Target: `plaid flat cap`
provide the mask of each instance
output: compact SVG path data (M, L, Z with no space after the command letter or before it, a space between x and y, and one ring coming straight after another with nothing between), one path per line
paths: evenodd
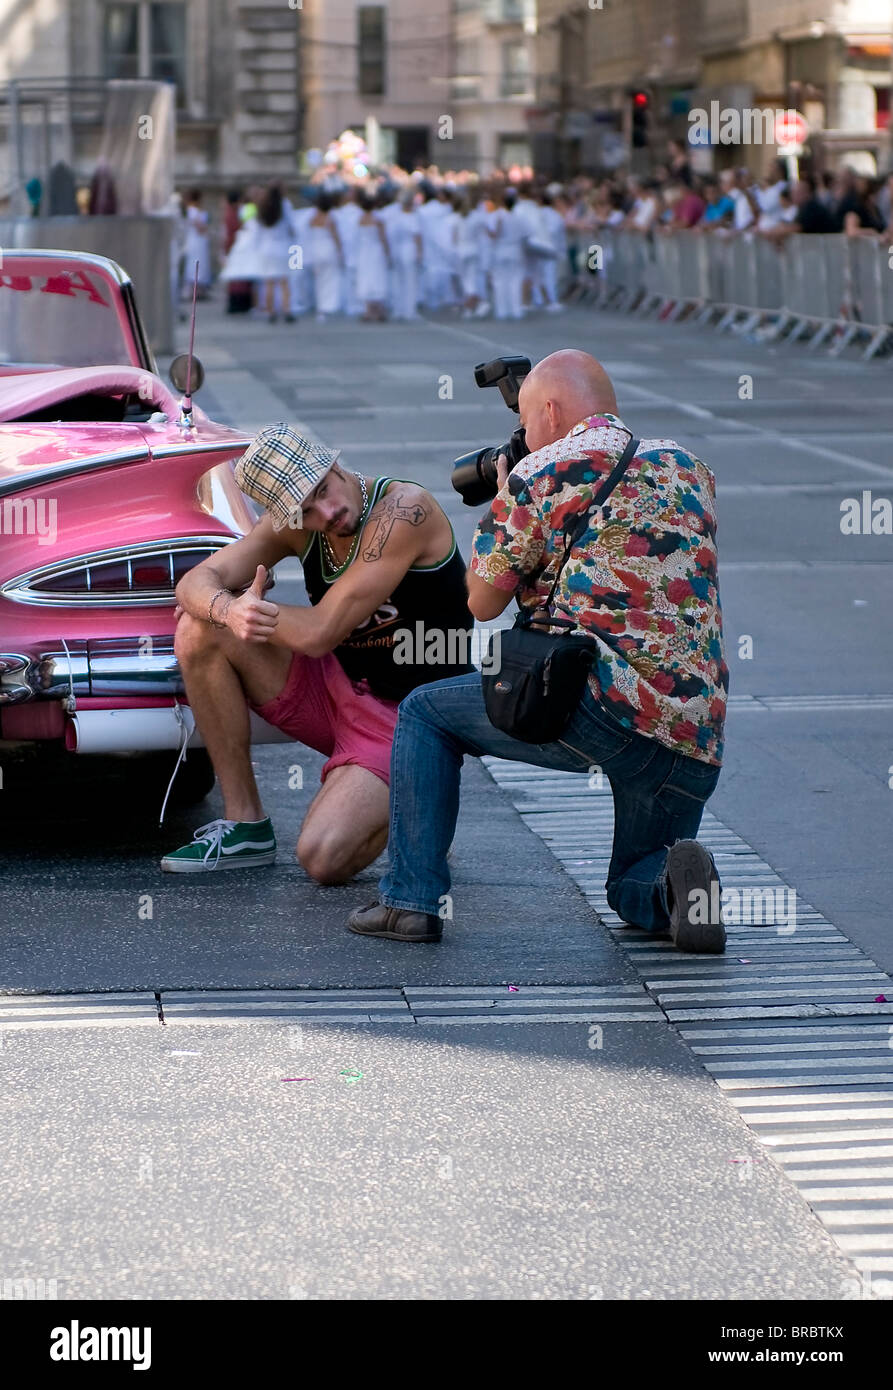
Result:
M341 451L331 451L304 438L286 423L281 422L262 428L235 466L234 477L240 489L271 512L274 530L302 525L302 504L336 461Z

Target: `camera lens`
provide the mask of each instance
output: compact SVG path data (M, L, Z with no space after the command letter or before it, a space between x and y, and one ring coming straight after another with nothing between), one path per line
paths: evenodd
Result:
M451 476L452 486L461 496L467 506L477 506L491 500L497 491L495 463L492 448L485 448L470 453L455 460ZM486 467L489 458L491 467Z

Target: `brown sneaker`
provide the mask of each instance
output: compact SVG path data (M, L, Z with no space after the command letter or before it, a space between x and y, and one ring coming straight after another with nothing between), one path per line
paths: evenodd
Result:
M348 918L348 928L358 934L409 942L436 942L442 939L442 921L437 915L392 908L377 901L363 908L356 909Z
M712 857L704 847L692 840L680 840L670 848L667 860L667 882L671 922L670 932L673 942L679 950L692 953L724 953L726 936L720 905L720 880Z

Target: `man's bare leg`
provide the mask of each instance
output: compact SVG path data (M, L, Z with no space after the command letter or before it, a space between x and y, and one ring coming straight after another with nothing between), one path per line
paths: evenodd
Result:
M258 821L265 817L250 759L250 722L246 696L259 705L276 697L285 685L293 654L289 649L266 643L250 644L235 637L229 630L214 628L209 624L183 613L177 625L175 652L183 675L190 706L219 781L227 819L237 821Z
M382 851L387 843L389 818L389 789L381 779L367 769L352 763L334 768L312 803L303 823L296 849L296 858L308 874L318 882L331 885L342 884L373 861Z

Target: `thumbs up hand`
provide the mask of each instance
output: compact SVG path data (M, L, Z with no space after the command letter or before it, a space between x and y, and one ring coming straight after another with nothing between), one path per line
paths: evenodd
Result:
M234 635L244 641L256 643L268 642L278 623L279 609L277 605L264 599L263 595L267 586L269 577L264 565L258 565L254 579L248 589L230 604L226 611L225 622Z

